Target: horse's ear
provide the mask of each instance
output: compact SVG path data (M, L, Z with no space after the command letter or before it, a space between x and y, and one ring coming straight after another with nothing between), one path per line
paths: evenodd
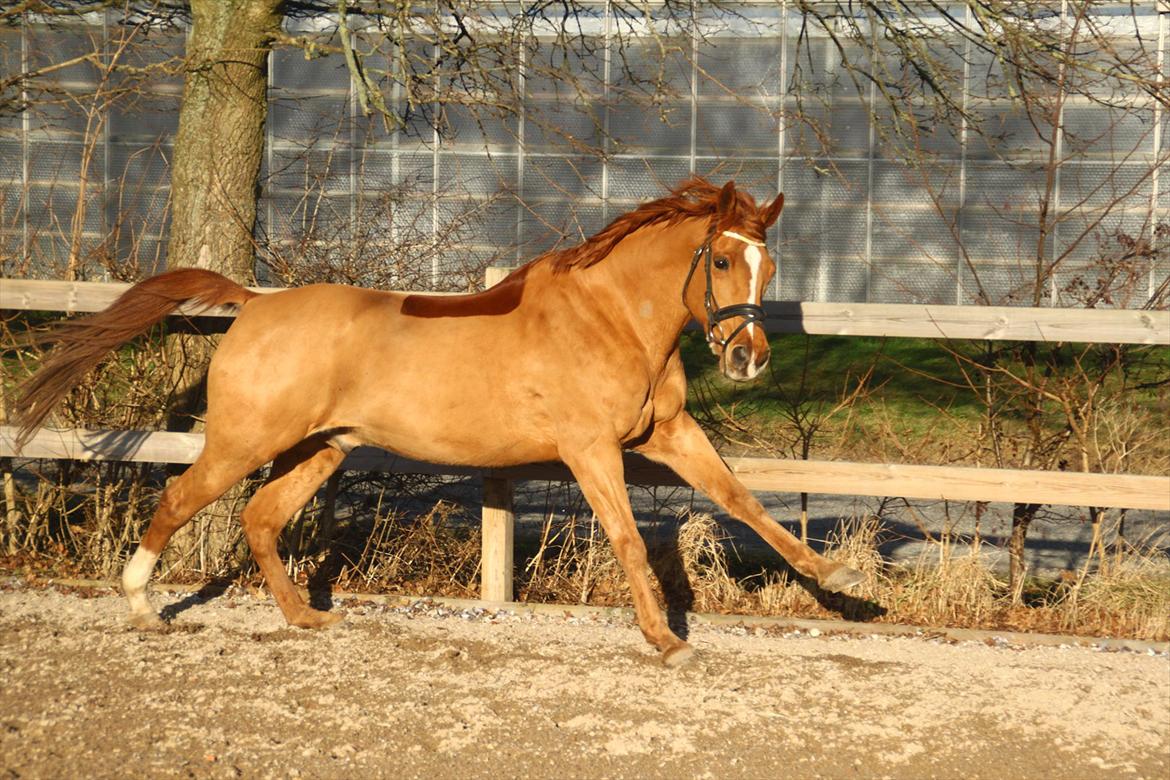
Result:
M784 203L784 194L780 193L771 204L767 206L763 213L763 222L765 229L771 227L777 220L782 210Z
M728 181L722 188L719 193L717 201L717 213L721 224L728 225L736 223L738 200L735 189L735 185L734 181Z

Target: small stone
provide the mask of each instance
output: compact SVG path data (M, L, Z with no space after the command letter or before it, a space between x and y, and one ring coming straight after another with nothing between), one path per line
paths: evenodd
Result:
M808 632L810 637L819 637L823 633L819 629L815 628L811 628Z

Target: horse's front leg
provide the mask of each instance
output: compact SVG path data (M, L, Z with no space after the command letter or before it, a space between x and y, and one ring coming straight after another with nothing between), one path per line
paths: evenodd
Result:
M705 494L728 513L753 529L797 571L815 580L822 589L832 592L843 591L863 581L864 574L843 564L831 561L818 554L771 518L760 503L735 477L720 458L699 426L689 414L683 412L677 418L656 424L649 438L636 449L648 457L669 466L692 486Z
M560 448L561 458L574 474L586 499L599 520L629 581L639 625L646 639L660 651L663 664L673 667L681 665L692 657L693 651L687 644L670 630L650 586L647 572L648 562L646 547L636 527L624 478L624 470L620 445L615 441L595 441L580 447L564 446Z

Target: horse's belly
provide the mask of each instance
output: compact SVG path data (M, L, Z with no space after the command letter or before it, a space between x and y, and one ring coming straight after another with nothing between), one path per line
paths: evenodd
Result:
M526 437L521 437L510 431L493 430L473 426L458 430L442 426L427 429L416 426L401 426L391 429L377 427L363 428L352 432L355 438L365 444L380 447L407 457L433 463L482 467L503 467L556 459L558 455L554 444Z
M434 463L476 466L504 466L537 461L555 457L555 449L548 437L522 417L518 419L508 401L494 393L455 387L452 382L409 387L396 383L387 393L365 393L340 420L361 442L387 449L405 456Z

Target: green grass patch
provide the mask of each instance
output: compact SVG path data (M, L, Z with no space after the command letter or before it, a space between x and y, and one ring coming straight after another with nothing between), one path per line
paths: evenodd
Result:
M981 407L979 398L968 388L956 361L932 339L895 339L787 334L770 336L771 360L767 372L754 382L738 383L722 377L716 360L700 334L686 332L682 341L682 355L691 384L691 403L697 403L699 394L716 403L748 410L763 423L782 420L785 409L795 404L831 408L868 374L869 400L857 410L861 415L878 404L887 413L913 427L928 417L937 422L939 407L961 417L978 417Z
M792 334L770 335L771 359L767 372L753 382L739 383L724 378L718 369L718 362L699 333L687 332L682 337L682 356L689 379L689 408L695 416L717 426L730 423L732 429L751 430L758 444L766 440L790 449L799 437L794 419L823 420L822 429L839 427L838 437L818 435L815 449L822 455L839 456L844 448L854 457L920 456L927 462L941 451L962 461L976 431L986 427L988 413L982 369L969 361L989 361L1023 378L1028 372L1025 362L1032 359L1036 381L1058 396L1066 396L1078 403L1090 392L1098 402L1112 398L1109 414L1117 414L1118 405L1148 420L1163 420L1170 411L1170 347L1125 347L1121 363L1113 347L1078 344L1038 344L1034 347L1015 342L943 342L931 339L848 337ZM1023 388L997 374L992 395L997 424L1017 434L1025 428L1028 409ZM1067 423L1064 409L1055 398L1044 398L1042 424L1048 435L1060 437ZM864 389L850 404L831 413L864 380ZM749 450L757 448L732 432L727 438ZM1092 381L1098 374L1106 378L1097 390Z

